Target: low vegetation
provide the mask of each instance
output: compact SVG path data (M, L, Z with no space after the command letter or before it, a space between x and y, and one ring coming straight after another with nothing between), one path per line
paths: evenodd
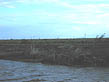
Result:
M5 41L1 40L0 43L0 58L3 59L17 60L21 61L36 62L40 62L48 64L57 64L61 65L78 66L109 66L109 47L109 39L107 38L105 39L71 39L55 39L47 40L49 39L37 40L4 40Z

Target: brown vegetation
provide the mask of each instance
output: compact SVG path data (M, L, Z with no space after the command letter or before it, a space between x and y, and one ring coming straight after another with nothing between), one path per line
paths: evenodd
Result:
M108 61L109 63L109 39L75 39L52 39L50 40L44 39L42 40L3 40L5 41L1 40L0 43L0 58L3 59L17 60L24 61L40 62L50 64L70 65L74 65L89 66L109 66Z

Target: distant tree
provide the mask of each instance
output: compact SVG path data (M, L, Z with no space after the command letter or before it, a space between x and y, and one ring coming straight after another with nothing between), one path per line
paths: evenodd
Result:
M99 38L100 39L104 38L104 37L106 33L102 34Z
M100 36L98 35L95 37L98 38Z

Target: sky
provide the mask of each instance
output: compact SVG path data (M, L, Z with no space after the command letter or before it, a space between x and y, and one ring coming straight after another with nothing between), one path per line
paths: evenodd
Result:
M48 38L85 38L83 37L90 38L94 38L98 35L100 36L104 33L106 33L105 37L109 37L109 0L0 0L0 39L18 39L35 38L39 39Z

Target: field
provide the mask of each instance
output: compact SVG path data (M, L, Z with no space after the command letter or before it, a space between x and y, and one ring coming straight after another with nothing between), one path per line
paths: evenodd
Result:
M0 40L0 59L14 60L17 61L35 62L40 62L48 64L58 64L62 65L77 66L109 66L109 39L107 38L98 39L96 38L82 38L78 39L33 39L11 40Z

